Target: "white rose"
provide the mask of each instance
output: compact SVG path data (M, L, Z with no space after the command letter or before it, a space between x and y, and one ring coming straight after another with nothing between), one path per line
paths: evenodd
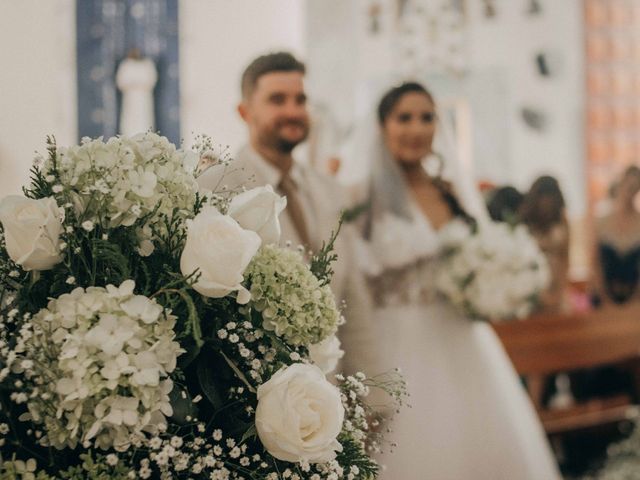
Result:
M335 370L340 359L344 356L344 352L341 348L341 343L337 336L333 335L316 344L309 346L309 354L312 361L317 366L326 374L330 373Z
M61 219L65 213L58 206L54 198L50 197L36 200L11 194L0 201L0 220L4 229L7 252L13 261L22 266L23 270L48 270L61 261L62 257L59 246L59 238L62 231Z
M261 238L264 244L276 244L280 241L281 229L278 216L286 207L286 197L282 197L275 193L270 185L261 187L258 187L239 194L232 199L229 206L228 214L236 220L244 228L256 232Z
M270 380L260 386L257 392L256 426L259 437L268 452L276 458L285 461L294 462L307 461L313 463L323 463L335 459L336 451L342 451L342 446L336 439L342 429L344 410L338 389L326 380L324 374L317 366L297 363L280 370L273 375Z
M180 262L181 270L184 275L189 275L198 270L199 276L198 281L194 285L194 289L206 297L221 298L233 291L238 291L238 303L247 303L250 298L249 292L241 285L244 271L261 245L261 239L255 232L243 229L233 218L223 215L213 207L205 207L189 224L187 238Z

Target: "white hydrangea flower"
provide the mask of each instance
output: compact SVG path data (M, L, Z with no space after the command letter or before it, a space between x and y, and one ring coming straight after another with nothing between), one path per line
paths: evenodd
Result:
M264 329L273 332L291 345L309 345L318 343L336 332L340 316L332 293L328 285L322 285L304 262L301 255L297 252L271 245L266 245L259 250L246 270L245 275L250 283L251 305L262 314Z
M84 139L80 145L58 149L57 171L62 185L70 188L70 194L76 215L84 220L82 226L89 232L95 224L106 225L110 227L130 226L143 217L147 228L139 229L139 253L145 257L153 252L153 228L163 230L162 216L171 216L175 208L180 213L192 213L198 187L193 174L192 160L193 152L178 150L166 138L150 132L130 137L114 137L105 141L101 139ZM46 160L43 169L45 175L54 169L51 160Z
M41 443L59 448L73 448L79 443L91 443L102 449L127 450L132 434L140 435L144 432L155 433L166 423L166 416L173 414L169 399L173 384L168 375L176 368L176 358L183 351L174 339L175 318L153 300L133 293L135 285L131 279L118 286L79 288L50 301L47 307L33 316L28 328L20 334L24 347L12 364L33 361L32 374L41 395L30 396L27 405L29 412L26 418L43 425L46 434Z

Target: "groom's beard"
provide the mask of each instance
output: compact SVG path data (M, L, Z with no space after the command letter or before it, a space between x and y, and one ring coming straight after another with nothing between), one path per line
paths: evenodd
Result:
M264 143L270 146L279 152L285 154L290 154L294 148L308 138L309 130L309 126L308 122L299 120L285 120L277 123L274 128L263 136ZM280 134L280 129L289 125L294 125L299 127L302 129L302 133L295 139L289 139Z
M279 152L285 154L290 154L297 145L302 142L302 140L297 142L292 142L282 139L280 139L277 144L276 147Z

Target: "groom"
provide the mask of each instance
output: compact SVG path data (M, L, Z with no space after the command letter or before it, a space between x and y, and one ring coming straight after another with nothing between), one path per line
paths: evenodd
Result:
M248 128L249 143L240 150L222 180L228 189L236 189L245 184L248 188L269 184L279 193L287 197L287 206L280 218L282 232L281 241L303 246L308 251L318 252L337 226L341 210L346 206L345 195L337 184L308 166L295 162L292 153L295 147L306 139L309 132L310 123L304 86L305 65L289 53L279 52L258 57L244 71L241 82L242 99L237 109ZM335 244L338 259L333 266L335 273L330 284L338 302L345 301L347 305L344 313L348 323L340 329L339 335L346 353L343 366L346 371L361 369L375 374L375 350L372 346L373 331L367 323L370 319L370 299L362 276L355 262L355 232L351 226L345 224ZM219 183L220 170L212 167L197 179L202 187L213 189Z

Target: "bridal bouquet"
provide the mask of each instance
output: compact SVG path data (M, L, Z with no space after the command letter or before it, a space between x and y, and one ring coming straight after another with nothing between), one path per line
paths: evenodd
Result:
M153 132L128 138L86 139L78 146L60 149L50 140L47 158L38 158L24 196L10 196L0 200L0 479L283 479L367 479L376 477L377 465L368 453L379 445L373 411L364 401L371 387L382 387L399 403L404 395L404 384L395 378L369 379L362 374L326 380L342 353L335 335L342 318L329 288L332 241L307 265L299 252L276 246L280 236L278 216L287 203L268 186L229 195L199 190L193 174L210 144L204 141L199 152L180 150Z
M607 449L607 454L604 462L598 469L593 471L581 478L581 480L638 480L640 477L640 430L637 418L633 423L633 431L629 436L622 440L610 445Z
M533 238L523 226L512 227L504 223L490 223L474 229L462 221L453 221L442 230L441 237L442 253L436 276L436 289L454 305L473 318L492 320L504 320L524 317L531 312L543 290L547 288L550 280L548 266L544 257Z

